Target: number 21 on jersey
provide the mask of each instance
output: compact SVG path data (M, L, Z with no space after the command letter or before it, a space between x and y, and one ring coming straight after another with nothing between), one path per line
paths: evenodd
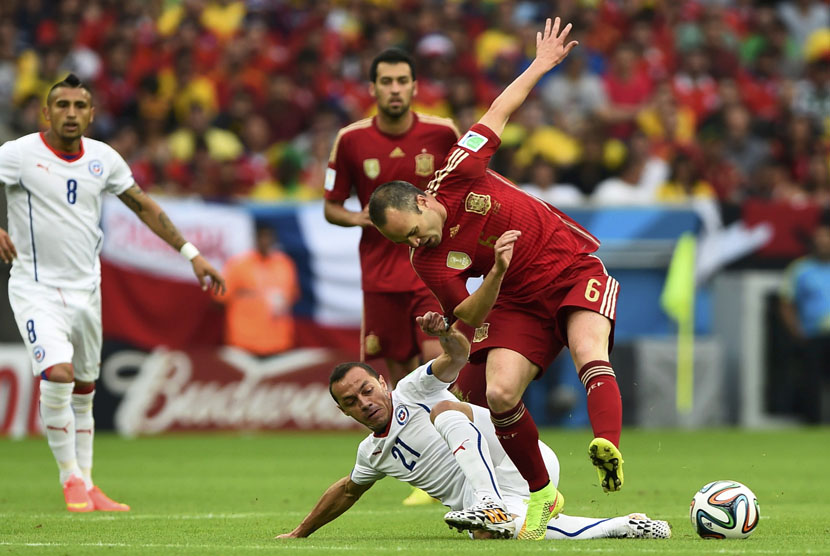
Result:
M390 452L393 457L401 462L404 467L410 471L412 471L417 463L417 459L421 454L406 444L398 437L395 441L396 446L393 447ZM406 454L396 445L400 445L409 454Z

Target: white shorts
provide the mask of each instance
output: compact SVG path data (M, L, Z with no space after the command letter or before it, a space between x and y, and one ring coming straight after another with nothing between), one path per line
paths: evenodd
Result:
M495 467L496 480L502 497L510 512L520 516L519 523L523 521L526 510L525 501L529 499L529 491L527 482L504 451L496 436L488 408L472 405L473 415L473 422L487 442L492 462ZM546 465L550 479L554 486L558 486L560 470L558 458L550 447L539 440L539 447ZM465 507L472 505L475 501L469 482L465 482L465 494L464 499Z
M71 363L74 368L75 379L82 382L93 382L99 378L102 336L100 287L93 291L50 287L39 283L12 277L8 283L9 299L18 328L29 353L35 375L56 364Z

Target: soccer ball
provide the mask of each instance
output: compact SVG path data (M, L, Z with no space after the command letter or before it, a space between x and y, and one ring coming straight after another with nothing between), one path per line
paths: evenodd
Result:
M756 529L760 516L758 503L755 495L748 487L736 481L720 480L706 484L693 497L690 510L690 518L693 527L700 537L705 539L746 538Z

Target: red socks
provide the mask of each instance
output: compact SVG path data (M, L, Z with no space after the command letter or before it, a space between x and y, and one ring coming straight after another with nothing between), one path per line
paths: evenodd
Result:
M622 404L619 389L614 372L608 361L596 360L585 364L577 373L587 392L587 408L594 435L609 440L618 448L621 433L622 419Z
M529 491L534 492L542 489L551 481L538 445L538 430L530 414L521 400L515 407L503 413L490 412L491 419L495 427L496 435L505 451L529 485Z

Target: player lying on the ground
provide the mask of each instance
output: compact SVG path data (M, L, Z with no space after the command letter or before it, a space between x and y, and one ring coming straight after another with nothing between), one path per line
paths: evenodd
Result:
M445 521L452 527L476 532L476 537L514 538L523 521L529 492L527 485L498 442L487 409L460 402L446 390L466 362L469 344L465 336L452 327L446 329L443 317L436 313L428 313L418 319L424 331L439 337L444 354L399 381L397 387L389 393L384 379L365 363L343 363L335 368L330 381L331 394L343 412L373 431L359 446L356 463L352 472L329 487L311 511L293 531L277 536L281 538L306 537L345 512L378 480L388 475L422 489L453 510L446 514ZM668 522L653 520L642 514L608 518L575 517L560 513L548 522L545 539L634 538L668 538L671 533ZM559 463L549 446L539 442L552 482L558 483Z
M445 517L448 524L461 530L479 531L501 538L515 537L524 519L529 492L527 484L498 441L487 409L460 402L447 390L469 357L470 343L455 327L447 327L445 317L430 311L416 320L424 332L438 337L443 354L409 374L390 393L383 378L365 363L352 362L337 365L330 378L330 393L344 413L374 432L359 445L356 464L352 472L329 487L311 511L293 531L277 536L281 538L306 537L347 510L378 480L388 475L422 489L452 509ZM551 539L576 539L618 537L665 538L671 536L668 522L652 520L641 514L612 518L587 518L559 514L547 523L544 537ZM510 263L514 244L519 234L513 230L503 233L494 245L495 259L486 296L480 298L483 310L493 306L502 278ZM559 462L550 447L539 442L552 483L558 484Z

